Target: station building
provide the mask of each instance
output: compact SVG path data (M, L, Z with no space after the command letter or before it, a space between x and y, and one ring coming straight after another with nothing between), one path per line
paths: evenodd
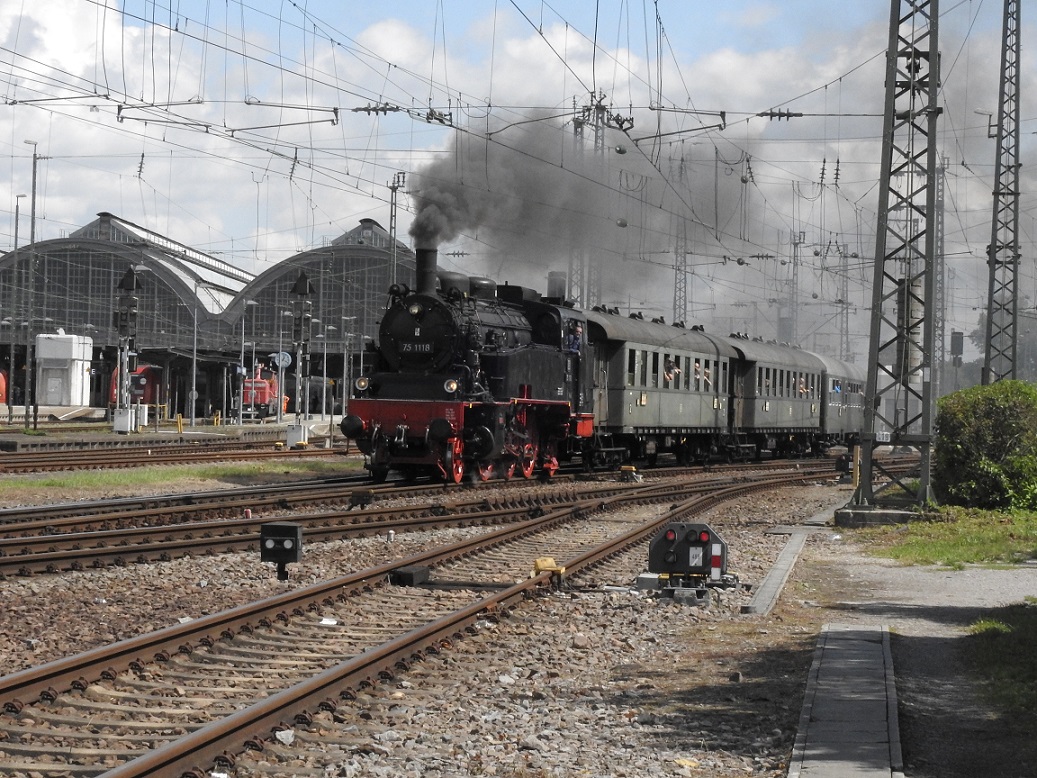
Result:
M388 288L394 282L414 286L414 251L390 236L374 219L362 219L356 228L322 246L285 258L258 276L105 211L97 219L64 237L19 247L0 258L0 416L27 413L26 406L42 403L39 369L30 371L41 336L73 336L89 345L89 387L72 393L77 398L88 395L90 408L110 408L123 400L115 372L125 358L129 375L135 367L152 366L148 388L131 387L139 403L141 396L163 417L240 419L243 377L279 375L292 412L337 412L343 401L343 382L361 371L365 350L372 349ZM60 383L59 372L51 359L50 383Z

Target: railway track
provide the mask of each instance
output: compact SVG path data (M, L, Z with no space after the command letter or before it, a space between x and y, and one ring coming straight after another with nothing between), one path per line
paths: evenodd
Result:
M50 518L6 526L8 537L0 537L0 576L25 576L91 569L257 549L261 525L272 518L258 509L239 510L240 501L235 500L232 517L199 521L198 517L229 512L226 497L209 502L198 498L191 506L184 506L174 523L167 507L58 519ZM592 500L610 499L628 490L630 486L612 481L571 483L566 491L538 494L521 489L520 483L502 491L498 484L492 501L481 495L484 489L461 490L427 486L363 488L348 484L311 485L307 488L289 487L263 496L263 506L277 509L276 520L288 518L302 527L306 542L315 542L454 526L489 525L513 522L531 515ZM686 489L706 491L734 483L730 476L706 476ZM831 474L824 469L800 471L814 478ZM321 504L320 510L301 512L303 505ZM673 479L665 479L654 488L669 489ZM245 501L255 506L256 495Z
M342 450L314 447L290 449L267 443L249 443L235 442L219 443L207 442L184 445L167 444L127 448L99 447L87 449L5 452L0 452L0 472L9 474L49 472L65 470L130 468L151 465L168 465L193 464L241 459L255 460L281 458L325 458L341 454Z
M580 499L482 535L118 643L0 678L0 774L137 776L204 776L212 769L227 770L251 751L277 760L277 731L312 720L319 711L346 709L359 689L393 677L432 651L446 651L480 620L502 618L529 598L549 593L561 582L556 570L529 576L530 556L552 551L570 582L592 567L646 541L664 521L689 518L711 506L749 490L769 489L818 476L798 473L703 490L681 482L628 485L618 494ZM431 586L422 589L390 585L396 573L429 567ZM648 504L668 505L648 521L623 515L624 508Z
M413 484L372 484L367 474L275 484L198 492L91 500L73 503L57 503L0 509L0 536L25 536L148 524L166 524L201 519L238 515L246 509L254 510L335 501L356 494L358 499L397 496L442 494L479 485L475 483L460 485L426 481ZM654 477L682 477L699 473L731 474L745 471L742 465L721 465L709 468L695 467L656 468L651 471ZM755 466L760 470L782 470L800 466L780 461ZM553 482L573 480L581 471L575 467L555 474ZM804 466L830 472L832 465L821 460L815 460ZM517 480L514 488L521 488L522 480ZM499 488L499 482L492 482L493 488Z
M611 497L627 487L614 482L574 481L568 475L556 481L573 485L567 496L535 497L523 493L523 482L472 485L464 488L444 484L386 485L371 487L361 477L140 499L118 500L62 506L44 506L0 512L0 577L58 573L257 549L261 525L269 521L289 519L301 525L308 542L367 536L393 531L412 531L451 526L513 522L529 512L546 510L544 500L574 504L580 500ZM702 480L702 488L714 488L744 477L745 469L731 468L706 474L703 470L675 469L658 471L661 477L685 478L694 473ZM825 478L832 474L826 462L789 468L789 463L777 463L754 471L762 474L775 469L812 478ZM494 506L479 493L484 489L494 489Z

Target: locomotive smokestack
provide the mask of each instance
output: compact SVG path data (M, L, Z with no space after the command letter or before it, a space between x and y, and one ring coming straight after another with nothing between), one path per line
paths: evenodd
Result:
M415 251L417 292L421 294L434 295L436 291L438 264L438 252L436 247L417 247Z

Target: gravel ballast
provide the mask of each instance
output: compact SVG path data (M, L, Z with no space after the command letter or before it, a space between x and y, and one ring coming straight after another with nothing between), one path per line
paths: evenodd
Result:
M807 671L820 627L826 622L887 624L892 628L907 776L1027 775L1028 753L983 703L973 682L958 675L955 641L982 610L1037 595L1037 569L942 571L902 567L868 557L841 531L826 529L812 535L775 609L765 616L740 614L750 593L733 591L716 596L710 608L700 608L659 600L630 586L645 561L633 557L582 583L533 602L499 623L483 622L476 633L385 684L362 693L354 706L320 714L292 745L277 745L291 761L281 774L343 776L785 776L795 734ZM400 557L474 530L453 530L446 533L398 535L390 547L383 538L313 545L292 581L281 582L252 555L241 554L0 582L5 628L0 641L0 666L11 672L143 632L384 561L387 553ZM817 485L751 497L717 511L716 522L730 522L731 567L745 583L759 583L784 542L783 536L763 535L766 527L800 522L849 499L847 488ZM970 757L969 725L988 735L983 757ZM237 774L273 760L273 752L246 756ZM1001 761L988 749L1011 749Z

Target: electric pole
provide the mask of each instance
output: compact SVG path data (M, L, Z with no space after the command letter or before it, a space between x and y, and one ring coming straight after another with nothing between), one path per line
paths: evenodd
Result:
M891 0L889 40L887 49L882 149L867 381L864 402L864 427L861 434L860 480L852 502L860 506L874 503L873 479L877 472L923 503L931 499L930 466L933 408L932 377L935 324L935 223L938 98L939 85L938 0ZM873 456L879 444L916 447L921 455L917 486Z
M397 191L404 186L406 176L405 172L397 172L394 176L392 183L389 186L391 192L390 211L390 223L389 227L391 260L390 265L389 282L390 286L396 284L397 280L397 242L396 238L397 228Z
M984 386L1002 379L1014 379L1016 375L1017 324L1018 318L1018 270L1020 254L1017 240L1019 211L1019 167L1018 156L1020 135L1019 114L1020 1L1005 0L1002 45L1001 73L996 130L997 151L991 237L988 252L989 283L986 328L986 345L982 379Z

